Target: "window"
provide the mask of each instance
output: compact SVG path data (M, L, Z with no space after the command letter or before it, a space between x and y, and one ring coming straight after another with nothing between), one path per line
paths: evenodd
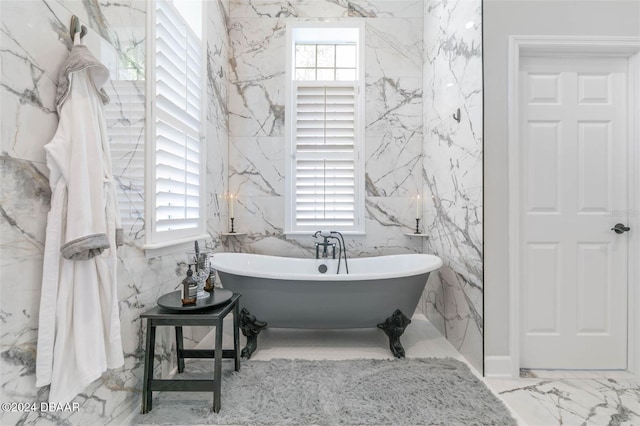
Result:
M204 158L203 93L205 93L204 78L203 26L204 6L201 1L189 0L159 0L151 3L150 39L152 44L147 69L148 84L147 89L149 111L147 147L147 188L146 195L147 247L155 247L202 238L205 231L204 193Z
M286 110L287 114L287 146L289 162L287 166L286 221L285 232L290 233L304 233L321 229L360 233L364 231L364 178L363 97L364 93L363 46L363 30L361 26L313 23L313 27L303 24L292 24L288 29L288 90Z
M357 69L356 64L357 52L355 43L351 43L342 45L334 44L305 44L301 43L295 45L295 80L299 81L304 80L325 80L332 81L336 80L351 81L357 81L356 71Z

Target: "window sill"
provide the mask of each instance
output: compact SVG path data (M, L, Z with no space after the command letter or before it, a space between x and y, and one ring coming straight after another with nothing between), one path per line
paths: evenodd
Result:
M213 238L208 233L195 236L187 237L173 240L147 244L143 247L146 258L151 258L176 253L180 252L185 253L194 249L193 243L197 240L204 240Z
M312 237L315 231L288 231L284 233L287 239L299 239L303 238ZM345 237L351 237L356 238L365 237L367 233L360 231L338 231Z

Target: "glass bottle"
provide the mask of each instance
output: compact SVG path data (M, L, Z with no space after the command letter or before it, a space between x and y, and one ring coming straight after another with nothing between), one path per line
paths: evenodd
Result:
M215 280L215 271L212 269L210 269L209 274L206 280L204 290L210 293L214 291L215 287L214 288Z
M197 282L193 275L193 271L191 270L191 266L190 264L187 272L187 276L182 282L182 302L183 306L195 304L197 300Z

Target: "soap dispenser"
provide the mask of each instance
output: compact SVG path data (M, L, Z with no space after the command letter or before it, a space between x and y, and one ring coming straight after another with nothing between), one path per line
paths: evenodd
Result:
M182 281L182 305L192 305L196 304L197 298L197 281L193 276L193 272L191 269L191 265L189 265L187 273L187 277Z

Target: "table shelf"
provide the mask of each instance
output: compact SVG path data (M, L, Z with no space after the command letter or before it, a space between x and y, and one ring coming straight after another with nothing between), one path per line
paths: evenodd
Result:
M221 366L223 358L234 359L236 372L240 370L239 323L239 304L240 294L233 294L227 303L213 306L205 310L191 311L176 311L157 306L142 314L139 318L146 319L147 327L146 346L144 362L144 377L142 399L142 414L148 413L152 408L152 397L153 391L204 391L213 392L213 411L217 413L220 409L221 377ZM185 367L184 358L214 358L214 375L213 380L209 379L194 380L186 379L154 379L155 344L156 330L157 326L174 326L176 334L176 345L178 364L178 373L182 373ZM215 326L216 330L215 347L211 349L184 349L182 326ZM232 350L222 348L223 319L233 311L233 334L234 346Z

